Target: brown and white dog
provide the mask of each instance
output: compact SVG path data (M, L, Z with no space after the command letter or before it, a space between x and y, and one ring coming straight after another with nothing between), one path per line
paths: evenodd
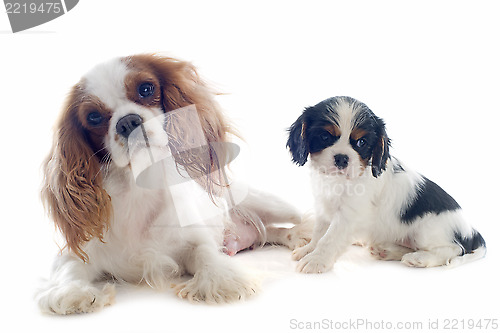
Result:
M57 125L52 149L44 166L45 175L42 197L47 210L66 240L66 247L56 261L52 275L37 295L37 302L43 312L62 314L96 311L113 302L115 290L112 284L95 282L105 276L111 276L116 280L134 283L145 282L156 288L168 286L171 279L187 273L194 277L176 287L177 295L194 301L225 302L246 298L257 290L258 282L222 252L225 244L228 252L232 254L259 241L283 244L291 248L304 245L306 241L297 227L287 229L270 227L270 222L300 222L299 215L294 208L273 196L250 189L242 202L227 214L218 216L219 222L205 227L179 225L178 211L173 204L175 193L162 188L141 187L136 182L130 148L134 129L142 129L147 136L147 146L135 145L135 149L175 150L175 142L190 140L190 124L175 130L177 137L171 137L167 130L169 113L194 104L205 141L209 144L227 142L226 134L232 132L227 120L214 99L214 93L203 83L190 63L155 55L138 55L112 60L97 66L88 73L72 89ZM183 154L177 154L175 159L176 167L184 169L196 182L210 200L224 206L225 199L221 193L232 186L220 172L224 167L216 161L225 160L224 149L199 151L205 157L196 162L196 155L183 159ZM197 202L187 194L182 200L189 203L186 207L196 208ZM162 126L147 125L155 119L164 119Z

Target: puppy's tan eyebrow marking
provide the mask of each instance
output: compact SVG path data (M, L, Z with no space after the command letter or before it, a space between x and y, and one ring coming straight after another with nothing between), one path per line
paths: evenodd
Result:
M354 128L351 132L350 138L355 141L358 140L363 137L367 134L367 131L363 129L358 128Z
M339 137L341 136L341 132L338 126L334 124L329 124L324 127L324 129L334 136Z

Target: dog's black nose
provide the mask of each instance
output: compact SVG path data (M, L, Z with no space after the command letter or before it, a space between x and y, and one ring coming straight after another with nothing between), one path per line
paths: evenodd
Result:
M335 164L336 165L338 169L345 169L348 165L349 161L349 157L347 155L343 154L338 154L334 156Z
M125 116L118 120L116 127L116 132L120 135L125 138L128 138L132 131L138 127L142 124L143 120L138 114L129 114Z

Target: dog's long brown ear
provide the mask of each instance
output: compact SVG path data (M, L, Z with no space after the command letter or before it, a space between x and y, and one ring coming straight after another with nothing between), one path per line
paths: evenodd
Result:
M61 116L56 126L53 146L49 155L44 164L44 181L42 189L42 197L46 210L66 239L67 247L84 261L88 261L88 256L82 248L83 243L94 237L103 238L103 234L108 225L111 209L110 197L103 188L99 161L89 145L83 128L78 118L78 107L83 93L81 88L77 85L73 89L67 100Z
M156 56L156 63L157 67L161 73L164 83L162 87L163 91L163 105L166 112L193 104L196 106L199 117L208 142L226 142L226 133L232 132L218 104L215 100L216 93L207 86L198 75L196 69L191 63L163 57Z
M377 125L377 141L373 149L372 154L372 175L376 178L382 174L382 172L386 170L386 166L389 156L389 152L390 140L387 135L385 128L385 125L382 119L376 117Z
M227 185L225 177L221 171L228 162L228 153L223 143L227 141L227 133L235 133L231 128L215 99L216 93L207 86L198 75L195 67L190 63L156 55L140 55L134 57L138 60L149 63L160 79L162 87L162 103L164 110L167 114L171 111L191 105L195 105L205 141L208 145L189 151L183 151L183 147L189 147L191 142L200 134L192 131L199 128L188 123L183 123L182 117L175 117L176 121L167 122L166 126L171 126L167 130L172 151L178 163L185 167L189 174L205 187L211 195L217 187Z

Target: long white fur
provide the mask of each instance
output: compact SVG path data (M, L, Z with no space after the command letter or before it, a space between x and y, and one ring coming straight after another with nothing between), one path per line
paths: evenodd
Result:
M407 224L401 222L400 215L403 209L408 207L416 196L418 188L423 181L422 176L403 165L404 172L395 172L392 158L389 159L385 171L377 178L372 176L370 167L363 168L359 155L349 144L349 137L357 114L347 102L341 102L336 108L341 136L335 144L319 152L310 155L311 177L315 202L315 210L316 222L311 242L307 245L294 251L293 258L299 262L296 270L306 273L321 273L331 270L335 262L346 250L349 245L361 242L369 247L372 255L381 260L400 260L407 265L418 267L428 267L444 265L454 265L484 256L485 247L478 248L473 254L462 256L462 247L453 241L455 230L464 236L472 236L473 229L464 219L460 209L437 214L429 213ZM336 154L346 154L349 158L349 168L342 170L337 169L332 162Z

